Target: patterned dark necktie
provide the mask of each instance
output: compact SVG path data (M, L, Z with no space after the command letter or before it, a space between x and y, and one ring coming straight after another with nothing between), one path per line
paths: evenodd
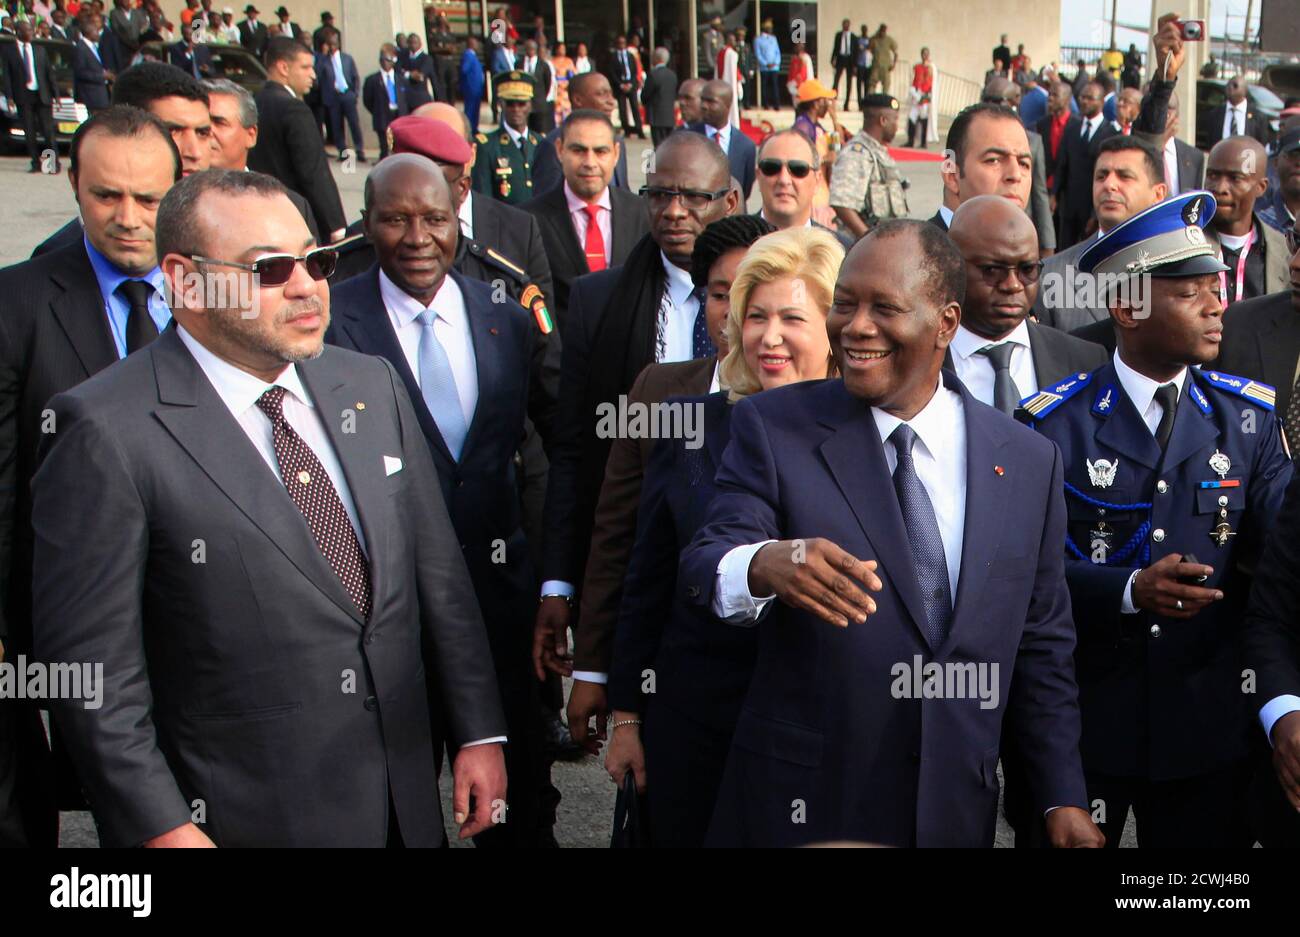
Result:
M1163 411L1156 432L1156 439L1162 451L1166 449L1173 430L1179 393L1177 385L1173 383L1168 383L1158 388L1154 396Z
M1000 344L984 346L978 353L988 358L994 370L994 407L1008 415L1013 415L1019 400L1019 394L1010 374L1010 366L1013 346L1009 341Z
M900 423L888 438L897 452L897 466L892 477L911 548L926 619L923 625L923 632L931 648L938 648L946 638L952 611L952 599L945 552L936 516L930 499L915 469L912 450L917 438L915 431L905 423Z
M692 341L692 358L702 358L716 356L717 350L708 333L705 303L706 295L706 287L695 287L690 296L698 302L697 313L694 321Z
M1297 447L1300 447L1300 379L1298 379L1293 389L1284 418L1284 426L1287 444L1293 455L1297 453Z
M320 461L305 441L288 423L282 410L286 389L277 385L270 388L257 400L257 405L272 422L274 447L282 478L290 496L303 515L320 550L359 610L363 619L368 618L371 610L371 584L367 561L339 495Z
M117 291L127 300L129 307L125 333L127 355L148 344L158 337L158 328L149 311L149 300L155 290L150 283L140 280L125 280L118 286Z

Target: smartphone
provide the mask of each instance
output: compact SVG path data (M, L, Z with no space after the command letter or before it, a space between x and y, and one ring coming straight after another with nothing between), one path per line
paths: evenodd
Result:
M1178 581L1182 584L1196 586L1202 585L1208 578L1208 576L1189 576L1185 577L1180 577ZM1180 563L1196 564L1200 565L1200 561L1190 552L1181 556Z
M1203 20L1193 20L1181 21L1175 22L1179 29L1181 37L1184 41L1204 41L1206 37L1206 22Z

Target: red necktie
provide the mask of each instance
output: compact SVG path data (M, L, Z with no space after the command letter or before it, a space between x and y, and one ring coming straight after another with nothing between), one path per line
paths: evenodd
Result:
M597 272L606 269L605 248L604 240L597 220L600 209L598 205L584 205L583 209L588 217L584 250L588 266L590 272Z

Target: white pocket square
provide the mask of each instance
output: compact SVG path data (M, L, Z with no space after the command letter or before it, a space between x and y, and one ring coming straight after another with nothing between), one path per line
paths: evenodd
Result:
M396 457L385 455L383 457L386 476L390 476L402 470L403 466L402 460Z

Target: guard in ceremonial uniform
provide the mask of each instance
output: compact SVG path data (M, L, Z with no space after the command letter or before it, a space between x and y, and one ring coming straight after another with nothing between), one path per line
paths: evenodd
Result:
M908 209L905 192L909 183L901 174L886 145L897 132L899 103L893 96L878 93L866 95L862 105L864 116L863 128L842 147L832 169L828 200L831 206L856 212L868 230L883 220L907 217Z
M520 204L533 198L532 167L540 138L528 128L528 118L532 105L535 81L531 75L517 70L498 74L493 81L495 98L502 102L502 123L496 132L483 135L486 139L479 142L478 155L473 172L473 187L475 191L510 204Z
M1077 631L1076 669L1083 726L1081 749L1094 817L1114 848L1132 807L1139 845L1158 847L1248 847L1252 840L1244 816L1249 744L1255 735L1253 681L1242 671L1239 636L1252 571L1293 470L1274 413L1274 388L1210 369L1223 327L1217 275L1225 269L1201 231L1216 209L1210 193L1196 190L1158 204L1113 228L1079 257L1081 273L1115 278L1107 297L1118 346L1112 361L1090 374L1081 372L1021 402L1039 431L1056 442L1062 454L1068 515L1066 567Z

